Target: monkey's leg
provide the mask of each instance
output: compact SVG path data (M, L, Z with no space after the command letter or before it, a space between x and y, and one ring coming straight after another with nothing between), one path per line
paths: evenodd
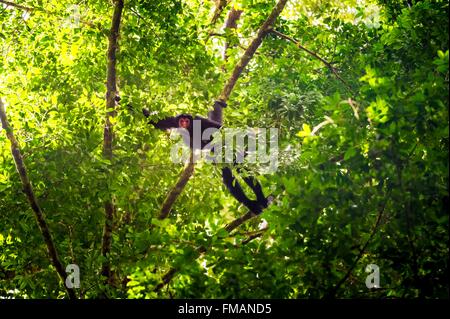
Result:
M223 167L222 170L223 181L227 188L234 197L241 203L245 205L248 209L256 214L260 214L262 210L259 204L255 201L250 200L245 194L239 183L235 178L232 173L231 169L228 167Z

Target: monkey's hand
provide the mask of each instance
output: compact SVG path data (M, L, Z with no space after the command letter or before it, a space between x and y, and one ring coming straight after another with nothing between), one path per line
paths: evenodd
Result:
M147 118L150 116L150 112L147 108L143 108L142 111L143 115Z
M214 107L219 106L223 108L225 108L227 105L227 103L221 100L216 100L214 103Z
M177 117L170 117L156 121L150 120L148 123L161 130L166 130L179 127L178 126ZM157 114L157 112L149 112L149 110L145 108L142 109L143 115L147 118L148 118L152 115Z
M155 114L155 112L151 112L146 108L142 108L142 112L145 117L148 118L153 114ZM156 122L152 120L151 120L146 124L151 124L156 127L157 126L157 122Z

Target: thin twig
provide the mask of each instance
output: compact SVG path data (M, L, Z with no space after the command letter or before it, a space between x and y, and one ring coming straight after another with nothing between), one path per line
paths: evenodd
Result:
M354 93L350 86L339 74L336 69L332 64L321 57L316 53L301 45L299 41L280 32L272 29L270 32L293 43L300 49L306 52L310 55L322 62L336 77L340 82L344 84L345 88L353 95L354 95Z
M360 249L357 257L351 266L346 273L336 285L330 292L327 296L327 298L333 298L341 286L349 277L353 271L357 264L364 254L367 247L375 235L381 222L385 209L389 200L390 190L389 190L385 197L384 203L378 213L376 221L373 227L369 237L364 244Z

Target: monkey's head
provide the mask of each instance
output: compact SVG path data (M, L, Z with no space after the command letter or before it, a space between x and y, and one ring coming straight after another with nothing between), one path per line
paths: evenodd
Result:
M179 128L183 128L187 129L190 128L192 121L192 116L185 114L181 114L183 115L178 116L178 126Z

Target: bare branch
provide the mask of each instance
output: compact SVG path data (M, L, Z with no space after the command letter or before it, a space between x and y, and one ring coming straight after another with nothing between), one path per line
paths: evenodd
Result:
M264 235L264 231L261 232L257 233L256 233L252 235L251 235L246 239L243 241L242 241L241 245L245 245L249 243L251 241L255 239L263 236Z
M227 21L226 19L225 25L225 29L236 29L237 27L237 22L240 18L240 17L243 12L242 10L237 10L233 7L232 7L228 14ZM228 57L227 52L230 45L230 44L227 40L224 47L223 56L223 58L226 63L228 61Z
M13 134L13 130L8 121L2 100L0 98L0 118L2 125L11 144L11 152L15 162L16 168L19 174L23 187L23 191L27 197L31 207L34 212L39 228L46 244L48 253L52 264L56 269L57 272L65 287L70 299L77 299L74 290L67 287L65 283L67 275L63 266L60 260L48 226L43 213L38 203L28 176L27 170L20 150L18 142Z

